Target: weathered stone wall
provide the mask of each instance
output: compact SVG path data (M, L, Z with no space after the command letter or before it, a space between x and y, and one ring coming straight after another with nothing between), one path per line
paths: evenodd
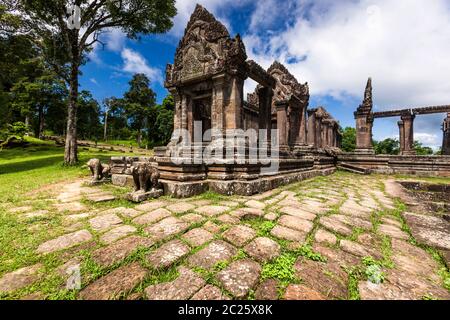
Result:
M431 176L450 177L450 156L399 156L377 155L364 155L344 153L338 156L338 164L344 164L346 163L363 168L369 169L370 172L384 174L404 174L422 176Z

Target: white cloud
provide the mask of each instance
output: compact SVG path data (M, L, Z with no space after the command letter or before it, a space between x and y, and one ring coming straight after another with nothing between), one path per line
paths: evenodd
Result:
M195 9L196 4L198 3L205 7L208 11L214 14L216 18L226 26L231 35L233 32L231 25L228 19L224 16L220 14L222 10L225 10L230 7L234 7L234 8L246 5L246 4L251 2L251 0L242 0L238 1L234 0L182 0L176 2L177 14L174 20L174 26L170 32L171 36L180 37L184 34L183 33L191 15Z
M439 136L435 134L426 133L422 132L416 132L414 135L415 140L417 140L423 144L429 146L433 147L437 149L442 146L442 136Z
M283 31L269 35L261 35L257 22L261 20L262 25L270 16L252 17L252 30L244 39L249 56L266 67L276 58L285 63L295 56L298 60L288 66L300 81L309 81L312 94L319 95L330 95L337 98L347 95L362 97L367 77L373 76L375 102L380 109L396 107L445 104L450 102L450 82L448 78L450 71L450 60L447 55L450 50L450 10L447 0L424 1L420 0L363 0L357 1L297 0L296 22ZM277 12L276 3L271 8L265 7L264 12ZM274 1L264 0L269 5ZM256 10L255 15L260 13Z
M124 48L125 44L127 38L125 33L122 30L115 28L107 31L104 35L105 40L107 49L108 49L115 52L119 52Z
M150 67L146 59L139 53L133 50L128 48L124 48L121 53L122 58L124 62L122 69L123 72L131 74L142 73L148 76L151 81L156 82L163 83L163 78L162 73L160 69Z
M99 85L96 79L95 78L91 78L89 79L90 81L91 82L96 85L98 86Z

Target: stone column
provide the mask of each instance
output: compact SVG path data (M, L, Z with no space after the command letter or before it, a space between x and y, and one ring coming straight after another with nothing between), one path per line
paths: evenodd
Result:
M400 151L400 155L404 155L403 154L405 150L405 146L404 131L404 125L403 121L399 121L398 123L399 129L399 135Z
M355 152L358 153L369 154L373 154L374 152L372 144L372 133L373 121L370 117L370 114L365 113L361 113L355 112L356 126L356 148Z
M407 113L409 114L402 115L401 120L403 121L404 131L404 150L403 154L406 155L415 155L416 153L414 149L414 123L415 115L412 113Z
M315 148L317 148L318 147L316 137L316 114L315 114L317 110L313 109L314 110L309 110L307 111L308 115L308 121L307 140L307 144Z
M174 114L174 130L180 129L182 128L182 124L181 120L182 116L182 104L181 97L176 89L177 88L170 88L169 91L172 96L173 96L174 100L174 109L175 107Z
M319 149L323 147L322 130L322 117L316 114L315 119L315 137L317 148Z
M213 78L213 88L211 106L211 116L212 140L222 139L224 137L225 129L225 99L226 81L226 75L220 75Z
M234 76L229 83L230 96L228 101L226 101L225 110L225 129L230 130L243 129L242 116L242 108L244 99L243 94L244 80L237 76Z
M332 122L328 122L328 127L327 144L329 147L333 147L334 145L334 124Z
M299 119L298 120L299 122L298 131L296 134L296 145L300 146L304 146L308 145L307 137L307 133L306 112L306 107L303 105L299 105L298 115Z
M280 151L285 151L289 149L288 142L288 127L287 110L289 106L288 102L286 101L278 101L280 102L276 102L277 116L277 123L278 135Z
M267 130L267 140L269 143L271 139L272 119L272 108L273 88L262 87L258 90L259 108L259 129L263 129Z
M321 122L321 148L326 148L324 147L328 146L328 126L326 122L326 119L323 119Z
M442 154L445 155L450 155L450 112L449 114L448 112L447 117L444 121L443 126L443 139Z

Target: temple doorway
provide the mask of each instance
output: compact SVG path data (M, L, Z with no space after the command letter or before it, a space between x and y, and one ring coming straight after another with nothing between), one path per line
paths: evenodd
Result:
M202 125L202 135L205 139L205 132L206 132L212 128L211 113L211 97L206 98L198 99L194 100L193 113L194 121L196 122L200 122Z

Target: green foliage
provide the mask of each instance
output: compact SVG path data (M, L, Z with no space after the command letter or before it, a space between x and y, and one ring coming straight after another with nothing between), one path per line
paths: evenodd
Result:
M367 267L366 268L364 272L365 275L369 281L375 284L379 284L384 282L385 278L385 274L382 272L381 267L381 263L380 263L371 257L364 257L362 261L362 264Z
M342 143L342 150L346 152L351 152L355 151L356 147L356 129L351 127L347 127L343 130Z
M281 283L286 284L292 283L296 281L294 266L297 259L296 255L292 253L284 253L273 261L274 262L266 263L263 267L261 276L262 280L271 279L278 279Z
M374 141L373 143L374 149L376 154L395 155L399 154L400 148L400 144L398 140L396 139L389 138L382 141Z
M82 91L79 96L78 100L78 104L79 114L77 118L77 127L80 139L91 139L96 140L100 137L102 128L99 117L100 117L100 106L98 102L93 98L92 94L88 91Z
M320 254L313 251L312 247L308 245L304 245L295 251L298 255L302 256L310 260L316 261L319 262L326 262L326 258L325 258Z
M414 141L414 148L418 156L419 155L433 155L434 152L432 148L428 147L424 147L423 144L418 141Z
M276 226L275 222L269 221L263 221L258 227L258 236L268 236L273 228Z
M28 130L27 126L22 122L16 122L12 124L8 124L6 127L5 134L8 136L13 136L23 139L24 136Z
M170 141L171 137L174 127L173 128L174 114L174 98L170 95L164 99L162 104L157 106L157 112L155 128L155 133L151 136L152 140L156 142L159 145L166 145Z

